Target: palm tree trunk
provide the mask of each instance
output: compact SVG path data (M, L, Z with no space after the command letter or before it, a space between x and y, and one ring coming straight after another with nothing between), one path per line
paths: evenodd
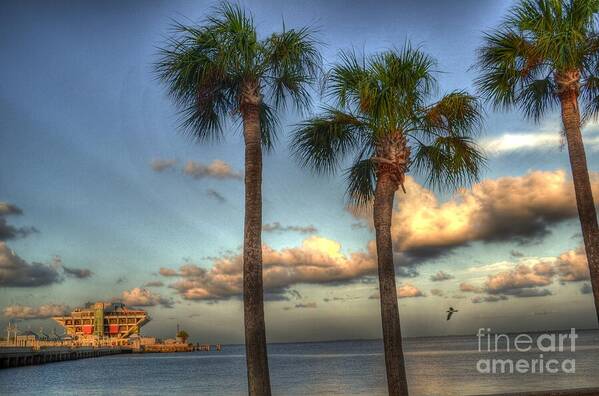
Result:
M386 369L389 395L394 396L408 396L408 386L403 353L402 342L395 277L391 231L391 224L394 195L397 188L397 183L393 181L390 174L384 171L378 174L375 193L373 213L376 236L381 310Z
M597 318L599 322L599 229L596 210L594 203L584 147L580 127L580 116L577 93L573 90L560 95L562 118L563 124L565 129L572 175L574 184L577 205L589 268Z
M245 147L245 210L243 260L244 316L246 355L248 380L248 390L250 396L271 396L268 364L263 299L262 258L261 233L262 225L262 199L261 195L262 173L262 162L260 116L259 98L243 105L243 120Z

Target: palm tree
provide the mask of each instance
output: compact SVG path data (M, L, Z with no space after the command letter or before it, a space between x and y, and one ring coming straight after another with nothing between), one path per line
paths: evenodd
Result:
M599 111L599 35L597 21L599 0L526 0L512 8L501 26L484 37L484 44L479 51L477 67L481 72L476 84L483 96L497 108L508 109L518 107L526 117L537 122L547 113L560 106L564 133L567 143L578 211L582 229L598 320L599 316L599 229L586 160L581 130L584 121L597 115ZM583 105L582 118L579 103Z
M408 388L403 353L396 287L391 228L395 192L400 188L405 192L404 178L409 169L422 173L431 185L455 186L477 179L483 158L472 138L481 123L481 112L476 99L463 91L452 92L433 103L429 102L436 91L437 81L433 74L434 60L422 52L407 45L404 49L386 52L366 58L351 52L342 53L340 62L334 66L325 82L325 94L334 103L323 108L321 114L299 124L293 135L291 149L301 164L319 172L335 172L348 157L352 162L346 172L348 196L352 204L363 205L373 201L373 215L376 239L381 310L388 387L389 395L408 395Z
M262 257L261 235L262 223L262 147L272 149L277 123L276 110L283 109L289 101L299 110L309 106L309 85L315 81L321 60L314 37L314 31L309 28L282 31L263 38L259 38L252 16L237 6L222 3L199 27L175 23L173 35L161 52L156 68L159 78L167 85L170 95L181 112L183 130L200 142L217 140L223 135L223 123L232 120L241 120L245 145L245 210L243 256L243 279L244 317L249 395L271 395L268 367L263 302Z

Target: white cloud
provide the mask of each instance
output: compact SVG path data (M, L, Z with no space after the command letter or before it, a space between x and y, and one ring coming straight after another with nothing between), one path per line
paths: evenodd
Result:
M303 283L312 284L352 282L364 276L376 274L376 263L374 257L368 252L361 252L346 254L342 252L340 243L323 237L313 236L304 240L301 246L276 250L266 245L262 247L263 263L263 275L265 291L273 298L284 295L290 286ZM193 300L219 300L242 295L242 258L241 253L214 258L211 269L205 269L194 264L185 264L178 269L160 268L160 274L167 277L179 277L180 279L170 285L186 299Z
M547 123L538 128L536 132L506 132L500 135L482 139L480 143L483 148L488 154L498 156L511 153L548 150L557 150L566 145L565 139L562 134L561 120L555 120ZM588 151L595 151L599 150L599 125L595 122L589 122L583 129L583 135L585 147Z
M554 132L526 133L506 133L497 137L485 139L481 142L481 146L491 155L500 155L517 151L523 151L545 149L558 149L562 144L562 137L558 130Z
M554 171L535 171L522 176L487 179L475 184L469 189L462 189L447 201L440 201L435 194L408 177L406 181L407 194L396 193L396 206L393 213L392 233L395 248L407 255L416 258L424 259L438 256L475 241L489 242L496 241L515 241L522 243L538 240L548 234L552 225L571 218L575 218L577 214L573 186L571 180L562 169ZM594 194L599 203L599 174L592 172L591 177ZM352 213L357 217L365 221L372 227L371 214L366 211Z
M242 174L234 170L229 164L222 160L216 159L207 165L189 160L185 165L183 169L183 172L195 179L212 178L224 180L225 179L231 179L242 180Z
M590 279L587 261L583 248L579 248L564 252L557 257L545 257L541 258L533 257L522 258L516 263L505 262L479 267L484 268L486 273L490 269L500 269L499 272L489 274L486 279L478 284L474 284L467 282L462 282L459 289L463 292L469 292L494 296L537 297L552 295L551 291L544 288L553 284L556 279L561 282L577 282ZM474 303L499 301L495 299L478 298Z
M142 288L134 288L129 291L123 291L120 299L125 305L142 307L145 306L153 306L160 305L167 308L171 308L173 305L173 301L169 298L163 297L159 294L154 293L146 289Z
M68 306L55 304L47 304L36 307L33 307L21 305L10 305L6 307L3 312L5 317L13 319L21 319L25 320L34 319L44 319L56 316L60 316L65 314L70 310Z

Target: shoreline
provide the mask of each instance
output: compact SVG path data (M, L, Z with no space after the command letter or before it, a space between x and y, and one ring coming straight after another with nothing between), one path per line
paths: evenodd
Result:
M473 396L578 396L589 395L594 396L599 395L599 388L580 388L576 389L551 390L541 391L519 392L512 393L488 394L482 394L470 395Z

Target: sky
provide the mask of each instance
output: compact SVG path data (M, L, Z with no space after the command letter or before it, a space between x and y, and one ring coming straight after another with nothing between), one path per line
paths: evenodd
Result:
M20 328L55 328L50 317L91 301L122 301L148 310L153 320L142 329L143 334L172 337L178 322L198 342L242 343L243 339L240 254L243 236L243 140L239 130L229 127L221 143L201 146L181 133L176 109L152 70L174 20L190 24L201 22L214 2L197 1L13 2L4 4L0 19L1 74L0 97L0 327L16 320ZM519 112L497 112L488 107L478 143L487 151L488 163L479 182L452 193L434 191L418 178L407 179L407 194L397 193L392 225L402 329L407 336L473 334L481 327L509 331L597 327L567 158L562 142L559 114L551 112L538 125L524 119ZM288 151L289 131L305 116L291 111L282 114L278 145L264 159L263 240L267 334L270 342L380 338L381 334L372 223L366 211L358 213L347 208L343 175L320 176L299 167ZM262 38L274 31L308 25L317 27L326 68L336 61L340 50L352 49L369 54L403 46L409 40L438 61L439 95L460 88L473 92L475 52L485 31L498 25L510 2L462 1L459 7L444 1L365 2L335 1L248 1L240 3L253 13ZM599 195L599 125L592 123L583 128L595 197ZM460 311L449 322L444 319L449 305ZM313 92L314 112L322 102L317 92Z

